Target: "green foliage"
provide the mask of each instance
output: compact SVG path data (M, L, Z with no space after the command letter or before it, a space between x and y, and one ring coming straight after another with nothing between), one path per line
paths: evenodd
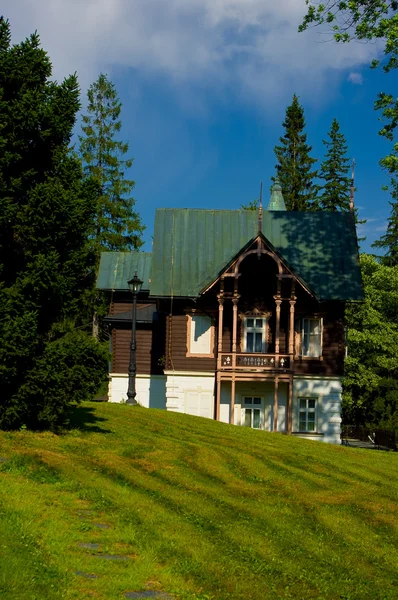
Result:
M144 227L138 214L134 209L135 202L131 194L135 182L126 178L126 172L133 165L133 158L122 159L128 151L128 144L115 139L121 128L121 105L115 87L103 73L89 88L87 114L83 116L82 130L84 135L80 136L80 150L86 175L95 182L97 190L94 208L95 220L92 235L97 261L102 250L122 251L138 249L143 243L141 237Z
M336 41L345 43L354 40L368 41L378 39L384 43L384 53L387 59L383 67L386 73L398 67L398 2L394 0L352 0L348 1L334 0L326 0L326 2L315 2L311 0L306 0L308 10L298 31L303 31L312 25L328 25L333 32ZM378 66L377 61L373 61L372 66Z
M349 211L350 197L350 189L351 181L349 175L350 161L347 155L348 147L344 136L341 132L337 119L334 119L328 134L329 140L322 140L327 150L324 161L321 164L319 178L324 181L324 185L320 187L319 200L319 206L322 210L337 211L335 210Z
M20 401L28 407L28 420L30 425L36 429L43 428L53 428L62 423L66 416L69 406L92 398L100 387L107 379L107 372L109 355L104 345L100 346L95 339L82 332L73 331L66 334L59 339L46 344L44 351L36 360L18 394Z
M308 10L298 31L303 31L311 26L328 25L332 32L336 41L345 43L354 40L366 41L379 40L384 44L384 54L383 69L386 74L393 72L398 66L398 0L352 0L348 1L330 0L323 2L315 2L311 0L306 0ZM381 119L385 121L379 135L394 143L391 152L380 160L380 165L389 172L392 178L391 185L393 198L396 190L396 178L398 171L398 143L394 138L396 129L398 125L398 99L392 94L381 92L375 104L375 109L381 111ZM396 222L397 211L396 205L392 203L392 212L389 222L389 229L387 233L391 241L391 228L397 227L390 224ZM390 246L385 235L376 247L385 248L391 254ZM371 66L376 68L380 61L374 60Z
M307 135L304 131L305 127L304 108L299 104L298 97L294 94L292 104L287 107L285 119L283 123L285 130L284 136L280 138L281 146L275 146L274 151L278 160L277 169L287 210L308 210L316 207L316 195L317 189L313 182L317 174L311 167L318 161L310 156L312 147L307 144Z
M361 255L361 266L366 300L363 304L352 304L347 307L346 315L348 328L348 357L346 357L343 402L344 420L348 423L376 425L398 429L398 266L391 267L380 264L373 256Z
M255 211L258 209L259 204L259 200L257 199L254 200L249 202L249 204L245 205L246 204L242 204L240 208L244 210L248 210Z
M12 47L9 22L0 18L0 315L0 397L0 427L8 428L34 424L37 420L33 389L29 391L29 384L37 367L44 368L44 360L50 358L48 345L72 327L86 327L90 318L91 309L88 301L94 281L94 256L87 238L92 229L93 181L84 182L80 161L69 152L69 144L79 107L79 92L76 77L71 76L59 84L51 80L51 64L36 34L19 44ZM47 406L47 424L53 424L61 416L55 400L54 389L44 402ZM50 418L50 406L53 401L54 418ZM99 357L104 352L98 344Z
M398 181L396 178L392 178L390 187L393 200L393 202L390 202L391 208L391 213L388 222L386 234L376 241L372 246L376 248L381 248L385 250L385 254L381 259L382 263L388 266L398 266Z

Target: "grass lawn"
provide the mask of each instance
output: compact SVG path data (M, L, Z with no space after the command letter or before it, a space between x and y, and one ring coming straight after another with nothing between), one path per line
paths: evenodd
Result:
M71 430L62 435L26 432L0 433L0 457L10 459L0 463L0 596L2 600L123 599L126 593L143 590L162 590L177 599L211 600L326 599L385 600L398 598L398 454L347 448L236 427L190 416L119 405L86 403L74 411ZM105 559L103 555L117 555L118 559ZM99 544L92 548L80 544Z

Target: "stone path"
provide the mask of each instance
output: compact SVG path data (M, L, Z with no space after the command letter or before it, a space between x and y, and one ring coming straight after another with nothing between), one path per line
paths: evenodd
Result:
M142 591L133 591L125 593L124 597L127 599L146 600L144 599L174 600L172 596L164 592L152 590L144 590ZM92 522L88 521L90 517L94 516L94 511L83 509L76 512L80 521L81 520L89 523L96 528L106 530L111 528L109 524ZM98 553L90 555L93 557L111 561L125 561L132 560L132 557L124 555L110 554L104 554ZM77 547L88 550L99 550L101 546L101 543L80 542ZM100 577L93 573L85 573L81 571L75 571L75 575L88 579L97 579ZM4 462L9 459L2 460L0 456L0 462Z
M75 571L75 575L85 577L83 578L92 579L96 579L100 578L96 575L94 574L88 574L81 571Z
M139 600L142 599L153 598L163 600L173 600L173 597L163 592L146 590L148 591L134 592L129 592L125 594L125 598L131 599L135 599Z

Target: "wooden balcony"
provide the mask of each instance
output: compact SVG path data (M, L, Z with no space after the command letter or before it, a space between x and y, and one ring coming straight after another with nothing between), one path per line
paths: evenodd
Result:
M291 370L291 359L289 355L284 354L236 353L221 353L219 356L219 368L223 371L273 371L286 372Z

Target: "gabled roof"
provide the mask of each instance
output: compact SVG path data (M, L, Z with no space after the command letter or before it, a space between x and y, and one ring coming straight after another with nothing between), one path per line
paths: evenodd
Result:
M258 233L257 211L247 210L158 209L156 213L150 294L154 296L197 297L225 268ZM324 212L264 211L262 233L286 264L313 292L319 300L362 300L363 296L354 220L350 213Z
M133 277L136 271L138 276L143 282L142 291L149 291L150 287L151 269L151 264L152 254L141 252L102 252L101 259L96 288L104 290L116 290L120 291L129 290L127 282Z

